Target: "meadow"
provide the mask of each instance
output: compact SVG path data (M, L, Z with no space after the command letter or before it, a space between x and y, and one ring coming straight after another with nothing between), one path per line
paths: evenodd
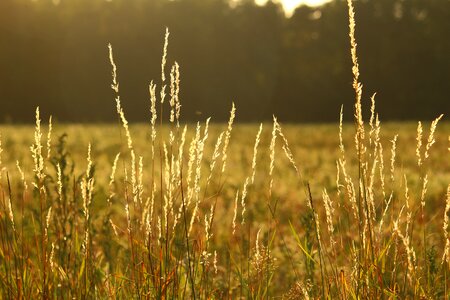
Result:
M53 123L46 112L36 109L36 126L1 126L0 169L0 291L2 299L270 299L449 299L450 243L448 220L450 209L450 124L437 115L433 122L382 123L376 112L376 98L363 95L359 78L352 4L349 0L350 38L356 106L336 111L336 124L312 125L280 124L275 117L271 123L243 125L233 123L240 110L230 103L230 121L226 124L213 124L214 118L184 125L179 94L180 82L177 62L166 72L167 34L163 52L161 81L149 84L148 124L128 124L121 102L119 86L120 61L115 62L111 46L112 84L118 118L118 124L92 125L69 125ZM344 114L355 115L355 123L348 124L342 122Z

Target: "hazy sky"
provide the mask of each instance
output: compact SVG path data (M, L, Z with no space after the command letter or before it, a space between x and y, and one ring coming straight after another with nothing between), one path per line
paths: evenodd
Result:
M291 14L295 8L301 4L306 4L310 6L317 6L329 1L330 0L275 0L282 3L287 15ZM267 0L255 0L256 3L261 5L267 2Z

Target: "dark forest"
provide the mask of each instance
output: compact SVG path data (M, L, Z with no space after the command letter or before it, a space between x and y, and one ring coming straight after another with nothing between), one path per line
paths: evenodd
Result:
M320 7L299 6L291 17L286 17L280 5L269 1L264 7L247 0L231 5L225 0L63 0L59 1L0 0L0 122L32 122L36 105L60 122L110 122L116 120L114 97L110 88L111 76L107 44L112 44L117 65L123 105L129 120L139 122L150 120L148 86L151 80L159 85L161 81L161 58L166 26L170 31L168 69L175 60L180 64L183 120L190 121L212 116L214 121L226 121L233 100L240 111L237 120L242 122L269 121L274 113L283 122L336 122L342 103L350 120L354 98L348 37L347 2L335 0ZM428 119L450 112L450 0L366 0L355 2L358 46L365 102L375 93L382 121Z

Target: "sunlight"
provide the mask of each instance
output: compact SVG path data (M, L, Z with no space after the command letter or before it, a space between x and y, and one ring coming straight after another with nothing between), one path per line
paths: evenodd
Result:
M309 6L317 6L330 1L328 0L278 0L276 1L282 3L282 4L287 16L291 16L295 9L295 8L302 4L305 4ZM259 5L263 5L268 1L266 0L255 0L255 2Z
M325 0L280 0L281 3L282 1L283 6L287 12L292 12L295 8L301 4L305 4L311 6L317 6L322 4L326 2Z

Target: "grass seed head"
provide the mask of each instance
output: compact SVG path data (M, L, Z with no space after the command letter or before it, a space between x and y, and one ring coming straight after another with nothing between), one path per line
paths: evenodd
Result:
M421 152L422 142L422 138L423 130L421 122L419 120L417 128L417 135L416 139L417 143L416 150L417 163L419 167L422 165L422 157Z
M450 235L448 231L449 223L450 203L450 183L447 188L446 200L446 204L444 212L443 230L445 241L444 253L442 259L442 263L446 262L446 263L450 265Z
M224 146L222 152L222 173L224 173L226 169L227 159L227 151L230 139L233 126L233 123L235 118L236 108L234 102L232 104L232 108L230 112L230 117L228 123L227 132L226 130L225 137Z
M425 149L424 160L428 159L429 155L429 152L432 146L435 142L435 138L434 134L437 127L438 122L442 119L443 115L442 114L432 122L430 129L429 135Z

